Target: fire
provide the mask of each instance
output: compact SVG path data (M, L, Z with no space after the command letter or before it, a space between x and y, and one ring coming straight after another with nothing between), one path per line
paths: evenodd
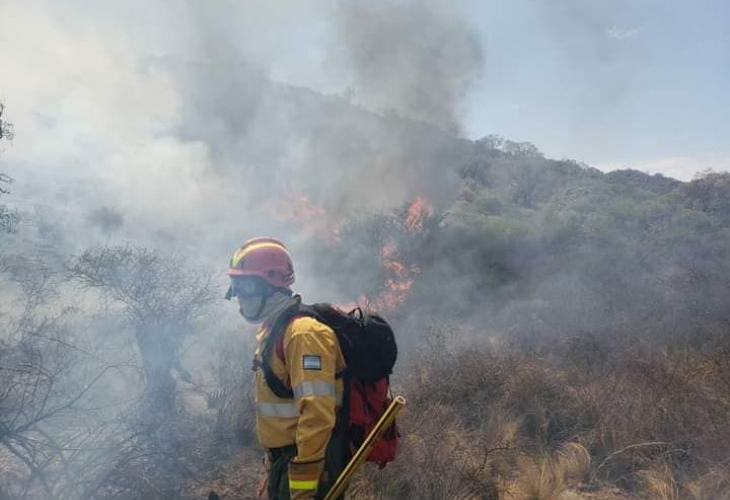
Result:
M379 253L381 260L384 278L383 289L375 297L361 296L353 303L342 304L338 307L344 310L350 310L356 307L384 312L391 312L397 310L408 299L415 277L422 272L416 265L407 265L394 242L385 243ZM423 229L425 220L434 214L432 206L423 197L417 197L409 205L402 222L404 228L412 234L420 233Z
M417 266L407 263L394 240L384 243L379 252L382 269L382 290L374 296L361 295L355 301L335 305L345 312L359 307L382 312L391 312L397 310L407 300L416 276L422 272ZM293 201L284 206L277 206L274 212L279 219L298 223L308 232L334 243L340 243L340 223L321 206L312 203L306 193L288 198ZM409 205L398 224L407 232L413 235L423 232L425 219L434 215L433 207L422 197L416 197Z
M417 233L423 231L423 223L425 219L433 215L434 212L432 207L423 197L416 197L410 205L406 213L406 218L403 224L410 230Z
M401 257L395 244L387 243L381 248L380 255L385 277L384 288L378 295L367 302L370 308L383 311L395 311L408 299L415 277L422 272L416 265L408 265ZM433 216L434 212L433 208L424 197L416 197L409 205L402 222L406 230L414 234L422 232L424 223L428 217Z
M384 288L377 296L370 300L368 306L373 309L383 311L393 311L397 309L405 302L409 295L415 276L420 274L420 269L414 265L409 266L403 261L399 259L398 251L394 244L386 244L381 250L380 254L382 261L382 265L385 277ZM407 219L405 222L407 227Z

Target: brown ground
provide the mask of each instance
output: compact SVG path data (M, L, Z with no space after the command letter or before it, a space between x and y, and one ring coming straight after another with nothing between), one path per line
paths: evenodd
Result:
M210 492L214 491L219 495L221 500L257 500L256 491L256 486L259 480L261 454L249 448L244 448L234 454L229 460L218 467L206 477L196 481L191 487L191 492L195 498L207 499Z
M241 449L230 458L226 463L222 464L207 477L195 482L191 487L190 494L195 498L208 499L211 491L219 495L220 500L265 500L265 497L257 497L255 492L257 483L260 478L257 471L261 470L259 464L260 454L250 449ZM557 496L555 500L636 500L637 497L629 496L618 488L606 486L596 491L583 491L570 489ZM348 500L376 500L369 494L361 492L362 488L358 488ZM506 494L504 498L510 498L510 494ZM379 500L388 500L384 498Z

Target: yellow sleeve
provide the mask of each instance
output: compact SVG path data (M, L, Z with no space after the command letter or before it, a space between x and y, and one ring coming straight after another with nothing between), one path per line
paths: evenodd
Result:
M289 471L290 489L294 498L294 490L315 490L324 465L325 452L336 420L336 366L339 347L334 332L327 326L311 318L299 318L292 323L290 334L285 339L285 355L295 399L299 412L296 433L296 442L298 454L293 460Z

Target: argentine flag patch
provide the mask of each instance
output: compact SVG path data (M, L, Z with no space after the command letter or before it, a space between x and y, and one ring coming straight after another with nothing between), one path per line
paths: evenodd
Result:
M306 370L322 370L321 356L315 355L303 355L303 368Z

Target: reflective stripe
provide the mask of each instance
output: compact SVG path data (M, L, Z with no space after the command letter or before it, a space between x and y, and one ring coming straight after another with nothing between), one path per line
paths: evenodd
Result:
M260 241L262 242L255 243L240 247L235 253L230 262L230 268L237 268L244 259L253 251L262 248L275 248L282 251L288 255L288 252L282 244L272 241Z
M311 480L305 481L297 480L293 480L289 479L289 486L290 490L316 490L318 485L318 480Z
M293 388L294 397L298 399L305 396L327 396L336 397L336 392L335 385L333 382L321 381L306 381Z
M299 412L296 404L292 403L257 403L257 413L261 416L268 417L291 418L298 416Z

